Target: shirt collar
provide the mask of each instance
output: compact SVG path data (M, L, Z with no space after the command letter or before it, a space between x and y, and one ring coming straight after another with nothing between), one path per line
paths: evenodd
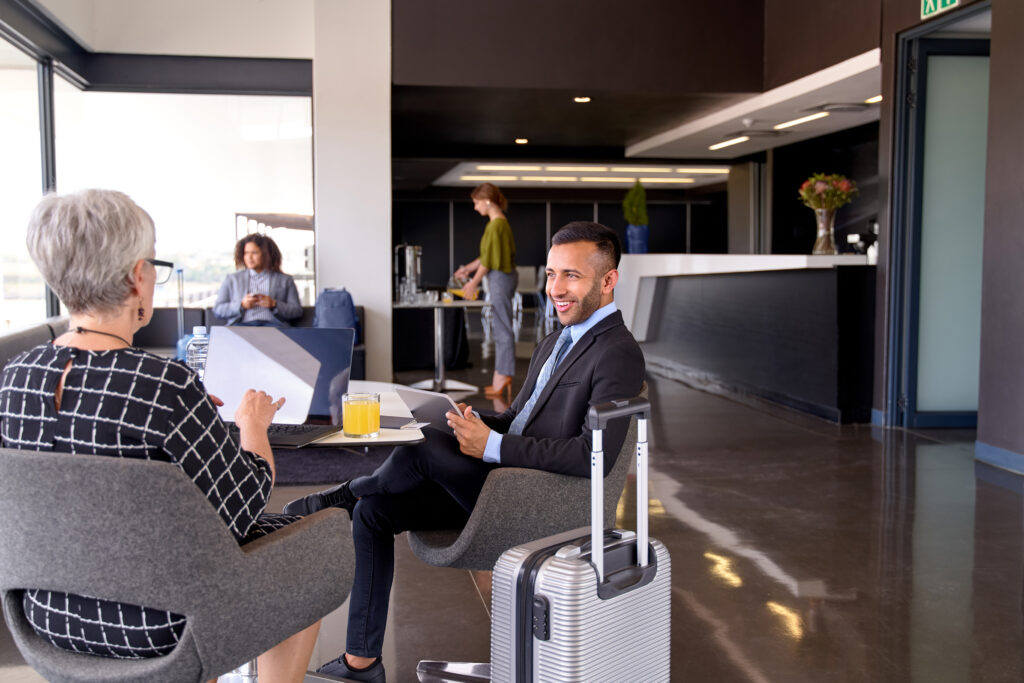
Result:
M585 334L601 321L617 311L617 307L614 301L594 311L587 319L568 328L571 336L573 345Z

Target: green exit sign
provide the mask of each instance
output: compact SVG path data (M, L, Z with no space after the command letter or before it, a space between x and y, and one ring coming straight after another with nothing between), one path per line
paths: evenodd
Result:
M921 18L925 19L950 9L958 5L960 0L921 0Z

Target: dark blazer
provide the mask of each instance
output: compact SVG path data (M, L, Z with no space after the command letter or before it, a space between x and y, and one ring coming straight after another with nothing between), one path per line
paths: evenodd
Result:
M551 334L540 342L531 359L526 381L522 390L504 414L481 418L491 429L504 434L501 445L501 465L525 467L588 477L590 472L591 431L585 427L589 405L636 396L640 393L645 375L645 362L639 346L624 324L621 313L617 311L596 325L575 344L555 370L534 407L521 435L506 434L511 423L530 397L541 369L554 347L560 333ZM625 439L629 421L622 419L611 422L604 434L605 474L609 472Z
M234 325L241 321L244 312L240 304L247 293L248 272L245 268L228 275L222 284L214 308L214 314L227 321L227 325ZM281 272L270 272L269 295L277 302L277 306L271 310L272 315L283 324L302 316L302 307L296 285L292 277Z

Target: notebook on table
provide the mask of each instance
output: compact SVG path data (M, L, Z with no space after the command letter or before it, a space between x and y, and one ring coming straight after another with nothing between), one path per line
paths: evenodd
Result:
M342 396L348 390L355 330L343 328L324 328L216 326L211 329L204 381L207 391L225 402L218 410L223 420L234 429L233 418L244 394L249 388L265 391L275 400L283 396L286 400L268 431L271 446L279 448L294 448L306 445L327 434L341 430L342 420Z

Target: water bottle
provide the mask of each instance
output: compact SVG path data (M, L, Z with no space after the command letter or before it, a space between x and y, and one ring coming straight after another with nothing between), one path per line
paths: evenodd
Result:
M188 341L186 347L186 364L199 375L200 381L204 378L209 340L206 326L194 326L191 338Z

